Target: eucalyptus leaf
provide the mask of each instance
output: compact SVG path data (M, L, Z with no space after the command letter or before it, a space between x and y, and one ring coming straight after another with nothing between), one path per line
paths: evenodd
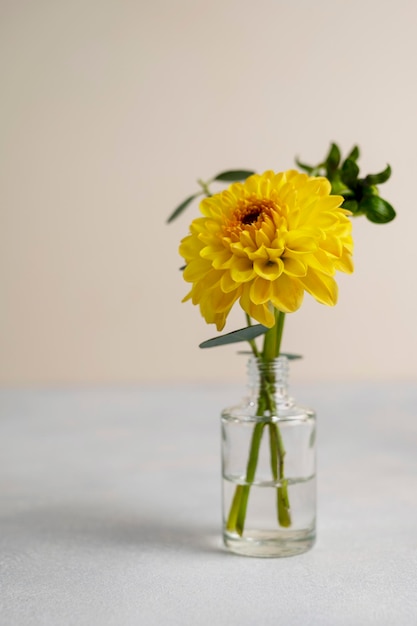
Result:
M373 195L364 197L359 204L359 209L365 213L368 219L372 222L382 224L390 222L395 218L396 214L395 210L389 203L378 196Z
M230 182L234 182L246 180L247 178L255 173L254 171L246 170L229 170L231 171L226 171L219 174L212 179L216 181Z
M250 341L261 335L266 333L270 328L260 324L247 327L204 341L198 346L201 348L207 348L230 344L245 341Z
M301 355L290 353L280 352L279 356L283 356L287 358L289 360L296 360L301 359L304 357ZM247 355L249 356L253 355L253 352L249 350L242 350L237 352L237 354Z
M202 194L198 193L191 196L190 196L179 205L173 212L167 220L167 224L171 222L178 217L193 200Z
M369 185L376 185L381 184L385 182L390 178L392 171L390 165L386 165L388 166L381 172L377 174L370 174L365 177L364 182Z

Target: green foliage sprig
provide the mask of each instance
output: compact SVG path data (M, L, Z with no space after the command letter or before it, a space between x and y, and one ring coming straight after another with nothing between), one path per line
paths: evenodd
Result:
M355 216L364 215L372 222L381 224L391 222L397 216L394 209L387 201L380 197L377 186L385 182L390 178L392 171L389 165L382 171L376 174L370 174L364 177L359 177L360 170L357 162L361 152L356 145L343 161L341 152L337 144L332 143L329 151L324 161L315 166L307 165L296 159L297 166L312 176L325 176L332 185L332 193L343 196L345 200L342 207L350 211Z
M249 170L227 170L206 181L200 179L196 182L201 186L201 190L188 197L173 211L167 220L167 224L175 220L187 207L193 200L200 196L210 197L212 195L210 191L209 186L211 183L216 181L229 183L243 181L256 172Z

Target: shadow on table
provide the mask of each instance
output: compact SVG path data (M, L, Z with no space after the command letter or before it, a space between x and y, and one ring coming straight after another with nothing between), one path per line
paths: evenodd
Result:
M143 551L166 550L179 552L208 553L226 553L222 550L220 538L220 528L206 526L195 520L188 522L167 517L166 513L154 516L128 513L121 511L107 510L103 508L95 509L77 504L76 506L65 505L45 508L39 507L35 509L15 512L0 520L1 533L3 540L30 545L46 543L50 544L59 543L61 547L67 546L72 549L78 545L82 547L88 545L89 549L108 547L124 547L139 548Z

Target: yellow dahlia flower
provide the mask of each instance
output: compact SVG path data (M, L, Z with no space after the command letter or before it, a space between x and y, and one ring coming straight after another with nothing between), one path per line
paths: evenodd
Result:
M243 183L234 183L226 190L201 201L200 209L203 216L192 221L189 235L182 240L179 253L185 260L184 279L193 285L185 299L199 305L201 312L207 323L215 323L218 331L224 327L228 313L237 300L248 315L269 328L275 324L274 308L286 313L295 311L301 306L305 290L324 305L335 305L337 300L337 285L333 277L337 270L349 273L353 271L351 255L353 248L349 212L340 207L343 197L330 194L331 186L327 178L310 176L293 170L280 173L267 171L261 175L252 175Z

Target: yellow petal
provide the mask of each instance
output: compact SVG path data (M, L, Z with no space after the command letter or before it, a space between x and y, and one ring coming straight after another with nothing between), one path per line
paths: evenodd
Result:
M331 276L335 275L336 269L336 265L337 259L332 255L330 255L322 249L318 249L315 253L309 256L307 265L313 269L324 273Z
M241 243L239 242L235 242L237 243L231 243L229 247L234 257L241 258L247 258L247 254L244 249Z
M344 250L341 256L337 261L335 264L336 269L340 271L342 271L346 273L351 273L354 271L354 267L352 258L350 254L347 250Z
M233 292L226 293L222 291L220 287L218 289L214 289L210 294L210 305L215 311L220 313L224 312L229 311L232 306L237 299L240 295L241 289L237 290Z
M335 305L337 301L338 291L337 284L333 278L319 271L309 268L307 275L304 277L299 279L309 293L319 302L326 305L331 306Z
M284 266L284 272L291 276L298 277L305 276L307 272L307 264L303 261L301 256L291 256L291 253L287 253L283 258Z
M256 245L250 231L248 230L243 230L240 235L240 242L243 248L247 248L247 247L251 248L255 245Z
M212 289L216 288L220 282L223 272L222 272L212 270L209 272L198 281L194 282L192 290L192 300L193 304L197 304L210 293Z
M251 283L249 295L251 301L256 305L263 304L267 303L271 298L271 281L264 280L263 278L258 277Z
M321 242L320 247L324 250L328 252L336 257L340 257L342 253L342 245L341 240L331 235L327 235L325 239Z
M192 235L187 237L182 240L179 248L179 252L180 256L184 258L187 261L199 256L199 253L202 247L201 243L199 241L195 236Z
M283 274L277 281L272 284L272 294L271 301L274 307L284 312L289 313L296 311L302 304L304 293L304 288L300 281L285 274Z
M260 247L253 250L248 249L246 250L248 258L252 260L259 259L266 261L270 258L269 257L266 247L262 244Z
M237 289L240 283L238 283L234 280L233 279L230 272L226 271L223 275L220 282L220 286L223 292L227 293Z
M237 258L230 269L230 273L233 280L239 283L246 282L254 278L255 274L252 262L247 258Z
M231 252L227 249L220 245L217 249L215 247L207 246L200 251L200 256L204 259L211 261L211 264L214 269L224 269L230 266L231 260Z
M287 232L286 241L286 247L292 251L302 253L310 252L314 252L318 247L318 243L316 239L310 236L305 235L297 231Z
M278 279L282 273L284 268L284 264L280 258L272 260L270 259L265 260L263 259L256 259L253 264L253 267L257 275L267 280L272 281Z
M204 259L198 257L188 262L183 272L184 279L188 282L193 282L199 280L207 274L211 269L211 263Z
M262 324L270 328L270 327L274 326L275 321L275 317L272 308L268 303L259 305L253 303L250 298L248 285L245 285L243 289L242 295L240 299L240 304L244 311L252 318Z
M261 229L256 231L255 235L256 243L257 247L264 246L269 246L271 242L271 241L266 232L264 228Z

